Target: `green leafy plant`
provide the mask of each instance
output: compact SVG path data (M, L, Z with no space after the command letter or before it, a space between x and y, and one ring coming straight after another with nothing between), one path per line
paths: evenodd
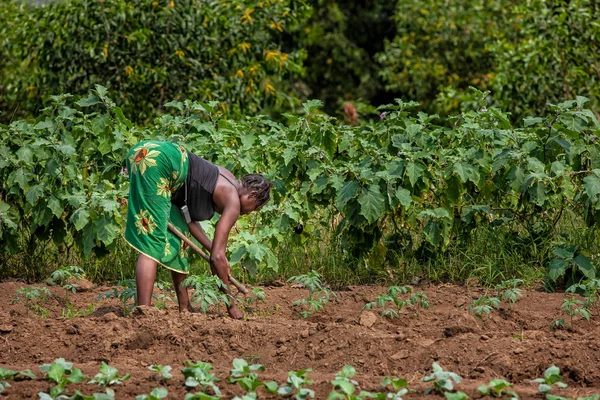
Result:
M162 388L155 388L148 394L144 394L138 395L136 396L136 400L159 400L167 398L168 393L167 389L160 387Z
M498 296L501 300L506 301L509 305L509 309L512 309L512 305L518 301L518 298L522 296L522 291L517 287L522 284L523 284L523 280L519 279L513 279L504 281L495 287L498 291Z
M134 279L128 279L119 281L113 290L102 294L96 297L99 299L108 299L115 298L119 300L122 304L123 312L125 316L129 315L135 306L137 302L137 297L136 284ZM127 303L132 299L134 300L133 304L128 305Z
M277 392L279 395L286 396L293 395L296 400L305 400L309 398L314 398L314 391L306 387L312 385L313 381L308 379L308 373L312 371L311 369L306 369L304 370L292 371L288 372L287 385L283 385L278 388Z
M315 313L323 309L324 306L328 304L331 298L336 298L336 294L324 286L321 280L322 276L316 270L311 270L309 273L292 277L287 281L289 282L300 285L309 290L308 297L297 300L292 304L305 306L300 313L306 319Z
M466 400L469 398L467 394L463 392L458 391L458 392L451 393L453 392L444 392L444 395L446 399L451 400Z
M328 396L327 400L336 400L340 399L347 400L361 400L375 397L376 395L372 393L364 391L360 391L358 395L354 394L358 383L352 379L356 374L356 370L350 365L345 365L342 370L337 373L335 378L330 383L335 387Z
M68 296L70 292L74 294L79 286L76 282L82 279L84 273L83 269L77 266L68 266L55 271L51 275L51 279L65 290L65 303L69 304Z
M485 326L485 315L489 316L493 309L498 308L500 301L500 299L496 297L492 297L485 295L474 300L469 307L469 312L471 313L482 321L482 325Z
M545 370L543 378L534 379L532 382L540 384L538 388L539 392L543 394L548 394L553 388L555 386L562 389L566 388L568 386L566 383L562 382L562 378L560 374L560 369L554 365Z
M591 314L585 303L582 301L572 297L564 300L561 304L561 308L565 314L569 317L569 326L572 330L573 326L573 320L577 315L589 321L591 317ZM562 324L564 327L564 320Z
M20 371L16 371L3 368L0 368L0 379L26 379L26 378L34 380L37 379L36 375L29 369L24 370Z
M257 372L260 371L264 371L264 367L259 364L249 364L246 360L237 358L233 360L233 367L230 371L228 379L229 383L237 383L248 395L255 394L259 387L265 387L268 391L272 393L277 391L277 384L274 382L263 382L259 380Z
M184 400L217 400L221 399L221 397L213 396L203 393L197 393L191 394L193 393L187 393L184 398Z
M52 364L45 364L40 366L40 370L45 374L46 379L55 384L50 390L48 394L40 393L40 399L42 399L42 395L49 396L45 398L57 398L64 392L67 385L73 383L80 383L84 381L86 377L79 368L73 367L73 363L66 361L63 357L55 360Z
M115 394L114 390L111 389L107 387L104 393L95 393L91 395L85 395L78 391L76 391L75 395L74 395L68 399L71 400L115 400Z
M244 307L249 307L253 304L257 304L257 305L261 302L265 303L266 295L262 287L254 287L251 292L250 296L246 297L245 300Z
M120 385L124 381L130 379L130 374L127 374L121 377L118 376L118 372L117 368L109 365L102 361L100 367L100 372L94 376L94 378L87 383L91 384L95 383L101 386Z
M454 383L459 383L463 380L458 374L448 371L444 371L442 367L438 363L434 362L432 366L433 373L421 379L424 382L433 382L433 387L425 389L425 394L428 394L433 391L444 392L450 392L454 390Z
M169 282L155 282L155 286L162 292L156 296L156 300L155 305L157 309L162 310L166 309L168 301L173 301L172 288L172 284Z
M161 365L150 365L148 368L149 370L157 372L157 373L160 377L160 379L164 380L168 380L172 378L172 374L171 373L172 367L168 365L165 366Z
M393 319L399 317L399 312L405 307L410 306L414 306L417 311L420 308L428 309L429 305L428 298L426 294L422 292L416 292L406 299L401 299L398 295L405 294L409 294L412 292L412 288L408 286L390 286L385 294L378 295L375 301L366 304L362 309L370 309L374 307L382 308L381 315ZM386 308L390 305L396 308Z
M17 290L15 296L11 302L14 304L19 302L24 299L27 316L30 309L36 314L42 317L47 317L48 311L39 304L46 302L52 295L48 289L44 287L32 286L22 287Z
M389 394L385 395L384 399L395 400L402 400L402 396L406 395L409 391L408 387L408 383L406 379L399 378L385 377L382 383L383 387L391 386L394 392Z
M8 382L4 381L0 381L0 393L3 393L5 389L11 387L11 386Z
M594 279L596 276L596 270L592 260L579 251L579 246L574 245L570 246L566 245L559 245L553 249L552 253L554 257L550 262L548 272L548 277L552 282L556 282L560 278L564 278L567 287L579 282L578 274L583 276L588 279Z
M585 280L579 283L571 285L570 287L566 289L565 293L580 294L584 297L584 304L585 308L597 307L599 303L600 297L600 279L593 279Z
M205 275L194 275L190 274L181 284L194 290L190 298L191 303L197 308L198 304L205 315L209 307L213 306L220 307L221 304L229 307L230 301L228 296L221 291L226 287L218 277L213 275L209 276Z
M477 389L482 396L490 396L498 398L506 396L511 400L517 400L519 397L513 390L508 390L514 386L511 383L503 379L492 379L488 385L480 385Z
M221 396L221 391L215 383L221 381L212 373L213 367L208 363L199 361L195 363L186 360L185 364L187 367L181 370L185 378L185 386L193 388L200 386L203 392L210 388L216 396Z

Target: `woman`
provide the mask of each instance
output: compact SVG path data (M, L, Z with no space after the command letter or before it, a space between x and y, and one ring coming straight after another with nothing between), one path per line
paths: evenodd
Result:
M187 245L166 228L170 221L179 231L197 239L210 253L211 270L225 283L226 293L230 295L228 275L230 268L226 255L226 246L229 233L239 216L257 210L270 199L271 184L261 175L246 175L240 181L227 169L215 165L187 151L181 146L169 142L143 141L134 146L128 153L126 159L130 182L127 222L125 238L130 245L140 252L136 268L137 299L139 305L150 305L158 263L171 270L180 310L191 310L187 290L181 284L188 273ZM216 226L213 242L208 238L196 221L209 220L216 210L221 216ZM236 320L244 316L233 301L228 310L230 316ZM181 210L185 205L189 211L188 222Z

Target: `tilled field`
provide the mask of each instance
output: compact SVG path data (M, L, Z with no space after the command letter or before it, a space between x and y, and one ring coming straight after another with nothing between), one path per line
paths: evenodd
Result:
M144 307L134 309L130 316L124 316L122 304L115 300L96 300L97 295L113 289L109 287L93 287L68 297L78 310L88 309L91 313L85 317L61 318L63 290L51 288L56 297L47 301L48 317L42 318L27 310L21 302L12 304L16 291L25 284L17 282L0 283L0 367L16 370L31 369L39 380L10 381L11 386L0 395L11 399L34 398L51 387L38 368L61 357L72 362L91 378L98 372L101 360L119 369L120 375L131 374L131 379L113 388L117 398L134 398L159 386L168 389L168 399L180 399L195 390L186 389L181 371L186 360L209 362L214 367L224 399L244 394L238 386L226 382L234 357L265 365L265 371L258 374L262 381L286 382L288 371L310 368L317 399L325 399L332 388L330 382L346 363L355 367L360 390L380 392L383 378L389 376L406 378L413 390L407 398L424 397L423 390L429 386L420 379L429 374L433 361L465 378L456 388L476 398L476 387L494 378L503 378L512 382L521 398L542 398L531 380L542 376L546 368L554 364L560 367L563 379L570 387L553 392L570 398L600 392L600 323L597 315L589 322L576 319L572 330L550 330L551 322L563 316L560 307L564 295L523 290L523 297L510 309L504 304L484 323L468 314L468 304L485 292L481 288L446 285L424 286L413 289L427 293L431 307L427 310L402 309L400 318L389 320L372 311L360 312L363 306L385 291L383 287L365 286L337 292L337 301L330 304L321 312L307 319L302 319L292 302L307 295L307 290L286 286L265 286L266 302L254 307L241 322L216 314L178 314L175 302L169 302L166 310ZM173 378L168 381L159 381L156 373L147 368L154 364L173 366ZM102 391L94 385L78 384L68 388L87 394ZM269 398L261 389L258 397Z

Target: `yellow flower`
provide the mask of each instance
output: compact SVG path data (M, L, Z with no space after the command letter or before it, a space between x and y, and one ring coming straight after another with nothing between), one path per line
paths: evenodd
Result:
M153 233L157 226L153 219L153 217L149 214L148 210L141 210L140 213L135 215L136 220L135 224L138 230L138 234L142 234L147 235Z
M170 198L171 196L171 192L170 183L168 179L164 178L160 178L160 182L157 183L157 195L162 196L166 198Z
M175 5L174 1L171 1L169 4L170 7L173 8L175 7Z
M178 51L175 51L175 54L181 59L183 58L185 54L184 51L180 50L176 50Z
M277 23L273 20L271 20L270 23L270 28L274 30L278 30L279 32L283 32L283 30L281 26L281 22Z
M238 70L235 75L236 78L243 78L244 76L244 74L242 70Z
M106 58L107 56L108 58L108 44L105 44L104 47L103 52Z
M155 157L161 154L158 150L148 150L155 147L159 147L159 145L150 143L147 143L134 149L134 154L129 157L130 164L132 173L136 173L138 168L142 175L144 174L147 168L152 167L157 165Z
M252 46L248 43L244 42L238 45L241 50L245 53L247 52L247 50Z
M271 95L275 93L275 89L270 83L268 80L266 80L264 90L266 94L270 94Z
M130 76L134 71L132 67L130 66L126 66L125 68L125 72L127 76Z

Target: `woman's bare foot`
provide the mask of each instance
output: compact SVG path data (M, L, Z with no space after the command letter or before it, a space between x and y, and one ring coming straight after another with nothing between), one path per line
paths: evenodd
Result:
M242 319L244 316L237 306L238 305L232 305L228 310L228 312L231 318L234 319Z

